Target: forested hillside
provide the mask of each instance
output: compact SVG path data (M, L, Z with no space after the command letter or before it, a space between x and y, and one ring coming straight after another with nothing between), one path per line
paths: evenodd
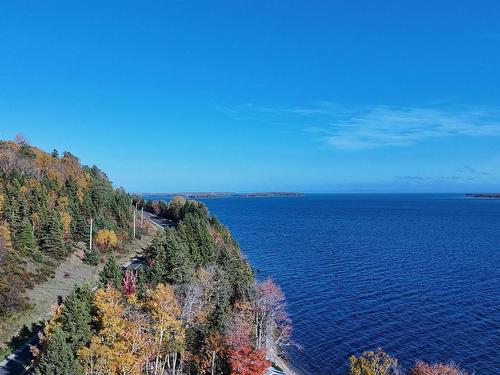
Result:
M270 364L269 359L276 358L289 342L290 323L284 308L284 294L270 279L257 283L250 268L228 230L209 214L205 206L197 202L178 199L165 206L176 228L159 231L144 255L146 265L138 271L123 271L111 256L100 274L100 286L94 294L86 287L75 289L45 328L35 365L37 374L51 374L56 369L61 374L263 374Z
M0 140L0 317L27 307L24 290L48 277L56 265L76 249L80 248L82 254L88 243L90 218L94 220L94 233L106 228L117 234L117 241L129 238L131 210L130 196L121 189L115 189L104 173L96 167L89 167L81 165L77 157L66 151L61 156L55 150L50 154L30 145L20 136L14 142Z

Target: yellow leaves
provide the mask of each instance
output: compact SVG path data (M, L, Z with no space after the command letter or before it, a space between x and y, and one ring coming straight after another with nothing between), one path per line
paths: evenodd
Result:
M67 212L62 212L61 215L61 220L63 231L63 237L65 238L69 238L71 229L71 223L72 219L71 215Z
M108 249L116 247L118 243L118 239L116 234L113 230L103 229L104 230L99 230L94 239L96 245L102 250Z
M161 284L160 282L150 295L150 299L148 305L152 312L153 317L155 318L161 319L162 317L171 316L175 317L180 315L181 310L180 306L175 297L173 288L169 285Z
M154 364L156 370L152 373L158 374L163 373L163 369L180 353L184 352L185 340L185 331L180 320L181 308L175 296L174 290L171 286L160 284L149 295L144 304L137 301L135 295L125 298L121 292L110 287L106 289L98 289L95 293L94 303L99 330L92 338L89 345L79 350L78 355L86 374L98 374L119 375L123 374L140 375L148 363Z
M76 177L76 183L79 188L83 189L87 189L90 185L91 178L89 174L87 172L83 172Z
M181 309L179 304L175 297L173 288L171 286L159 283L151 294L147 306L149 307L153 321L153 326L156 331L160 346L166 344L169 349L180 347L184 345L184 332L182 327L182 323L180 319Z
M38 357L42 353L46 347L50 338L56 329L61 326L60 320L63 310L63 305L52 305L51 308L51 314L52 318L50 320L46 320L44 325L43 330L38 332L38 345L30 345L30 350L34 358Z
M350 364L350 375L388 375L391 368L396 367L397 365L397 360L392 358L379 347L375 352L368 351L363 353L361 356L357 357L353 355L349 358Z
M39 166L41 170L45 172L49 170L53 164L53 158L49 155L43 152L39 152L39 150L34 150L36 156L35 160L35 164Z
M38 213L36 212L34 212L31 216L31 220L34 225L36 226L40 221L40 217Z
M76 194L78 199L80 203L82 203L84 198L85 193L84 192L82 189L78 189Z
M48 178L54 181L60 186L62 186L65 180L65 179L62 173L57 170L51 169L50 169L46 172Z
M53 305L52 307L51 305L52 315L51 313L52 318L50 320L46 321L43 329L43 333L46 338L50 338L56 328L60 326L60 322L59 321L63 311L63 305Z
M165 361L169 363L167 367L172 366L175 368L177 359L177 353L183 353L185 348L185 331L180 318L181 308L175 296L173 288L171 286L160 283L150 295L149 299L146 304L149 309L152 320L152 334L154 338L154 346L152 347L155 358L155 367L154 374L161 374L158 370L158 366Z
M0 215L2 215L4 211L5 205L5 196L2 194L0 194Z
M62 197L59 197L58 202L59 206L60 206L64 209L66 209L67 208L69 204L69 200L68 197L64 196L60 196Z
M95 292L95 301L94 303L99 313L98 316L99 321L102 328L100 334L110 340L113 340L124 328L123 314L125 309L121 300L121 293L113 288L109 287L106 289L100 289Z
M123 344L119 342L120 336L126 327L126 322L124 318L125 307L121 298L121 293L112 288L108 287L107 289L98 289L95 294L94 304L97 310L97 319L101 328L98 334L93 336L90 345L80 350L78 354L87 373L95 373L120 374L120 358L123 353Z
M48 194L48 203L50 208L54 208L56 204L57 200L57 193L54 191L50 191Z
M2 223L4 224L0 224L0 243L4 249L11 250L12 250L12 243L10 229L7 223Z
M139 375L151 354L151 341L149 321L142 311L134 305L128 305L125 301L120 292L112 288L96 290L94 304L97 310L97 318L100 328L99 332L92 337L90 345L80 350L78 354L87 374L108 374L113 375L122 374Z
M219 333L215 332L205 338L203 343L200 360L200 366L202 370L202 373L210 373L214 366L216 358L224 352L225 348L222 336Z
M118 373L112 370L109 365L110 359L113 358L113 353L112 348L105 345L103 345L101 338L95 334L91 340L89 347L84 347L78 351L77 355L84 369L84 374L106 374L113 375Z
M169 340L183 340L181 333L182 329L182 324L180 319L181 309L179 304L175 297L173 288L171 286L159 283L151 295L147 304L151 312L151 315L153 319L153 325L158 332L160 341Z
M40 190L41 188L41 184L40 180L34 179L36 178L32 178L27 181L26 186L31 190Z

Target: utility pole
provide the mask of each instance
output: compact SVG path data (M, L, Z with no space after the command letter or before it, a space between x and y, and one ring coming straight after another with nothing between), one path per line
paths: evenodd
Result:
M133 218L133 237L135 240L136 236L136 209L134 209Z
M93 251L92 250L92 239L93 235L92 237L93 229L93 220L94 219L90 218L90 223L89 240L89 252Z
M144 206L142 206L141 211L141 229L143 228L144 214Z

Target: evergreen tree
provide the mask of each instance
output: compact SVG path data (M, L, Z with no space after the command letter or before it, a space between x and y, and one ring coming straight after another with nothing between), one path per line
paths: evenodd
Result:
M168 229L164 232L160 232L154 239L152 243L148 248L145 255L151 266L147 271L147 277L149 282L153 285L160 283L169 282L177 284L181 284L190 281L194 274L193 270L194 266L190 256L188 247L179 236L177 231Z
M24 254L31 254L37 249L37 245L35 239L33 235L33 231L32 224L26 216L22 222L21 226L16 237L16 247L18 251Z
M63 245L62 236L62 225L61 221L60 216L57 212L51 212L48 216L42 231L42 249L45 253L54 257L55 258L62 258L65 254L65 250Z
M66 298L60 319L62 329L66 335L67 341L71 347L75 352L89 342L92 334L92 329L91 325L92 321L91 312L91 306L88 301L88 297L81 288L75 288Z
M206 266L214 259L215 251L215 242L208 229L209 225L208 216L205 215L198 212L188 212L181 222L178 228L178 233L182 242L188 246L190 257L195 263L198 266Z
M72 234L75 241L79 241L88 242L89 232L89 226L86 221L85 217L83 216L82 211L77 208L73 211L72 216L73 219L72 224Z
M66 342L64 333L60 328L56 328L50 338L46 351L42 356L40 361L35 368L35 375L76 375L83 374L83 371L77 359L75 358L70 346Z
M166 233L169 233L166 238L164 258L168 273L168 279L175 284L181 284L190 281L194 275L193 269L194 269L192 260L190 258L189 250L185 244L174 231L169 231Z
M123 279L123 275L121 267L117 263L113 253L108 259L102 270L99 275L99 278L101 285L106 286L110 285L118 289L120 289L122 285Z

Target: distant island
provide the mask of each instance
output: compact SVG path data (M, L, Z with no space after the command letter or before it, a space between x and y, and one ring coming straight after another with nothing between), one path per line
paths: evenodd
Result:
M227 197L250 198L273 197L299 197L304 195L304 193L296 192L260 192L246 193L224 192L181 192L177 193L142 193L139 195L146 197L166 197L183 196L190 199L223 198Z
M466 197L478 198L495 199L500 199L500 193L468 193L467 192Z

